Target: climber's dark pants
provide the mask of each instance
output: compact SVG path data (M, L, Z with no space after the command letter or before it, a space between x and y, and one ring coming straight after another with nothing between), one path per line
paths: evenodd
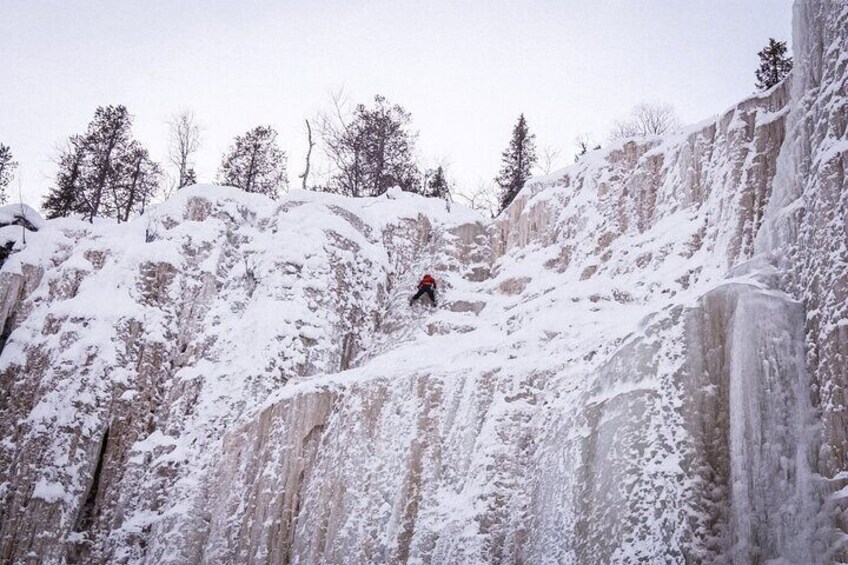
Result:
M410 300L410 304L414 302L421 297L425 293L430 297L431 304L435 306L436 302L435 293L433 287L429 285L425 285L420 287L418 291Z

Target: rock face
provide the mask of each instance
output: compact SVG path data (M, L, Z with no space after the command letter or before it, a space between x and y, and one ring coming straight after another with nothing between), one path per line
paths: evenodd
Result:
M792 85L793 107L787 122L790 138L779 157L774 197L767 207L771 220L758 239L759 251L777 256L784 276L783 287L806 306L806 360L808 373L813 380L813 397L820 414L824 436L820 463L823 476L833 478L848 469L848 304L848 139L848 48L844 37L848 28L848 6L842 1L827 2L800 2L795 5L794 40L803 72L795 75ZM841 522L843 530L848 531L848 514L843 511Z
M797 3L793 80L739 104L717 118L663 139L626 142L585 156L579 164L528 185L508 210L492 223L456 206L393 191L379 198L354 200L293 191L282 203L220 187L190 187L146 217L118 226L51 220L0 271L2 350L0 354L0 561L53 563L830 563L846 559L848 469L846 435L848 225L848 4L836 1L808 0ZM440 308L405 302L425 270L440 280Z

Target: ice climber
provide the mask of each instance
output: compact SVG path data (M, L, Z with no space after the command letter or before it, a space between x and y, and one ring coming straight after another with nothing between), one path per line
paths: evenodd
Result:
M418 284L418 291L414 296L410 298L409 303L411 305L425 293L430 297L431 306L436 307L436 302L435 291L437 286L436 281L430 274L425 274Z

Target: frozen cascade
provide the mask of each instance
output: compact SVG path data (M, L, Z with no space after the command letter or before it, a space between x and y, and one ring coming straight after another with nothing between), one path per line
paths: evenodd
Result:
M829 492L839 491L848 485L848 393L848 328L845 324L848 314L848 163L848 50L844 36L848 27L848 3L843 1L811 0L794 4L793 45L795 60L792 81L792 96L795 101L787 117L787 139L778 158L773 197L766 208L767 220L757 239L757 252L774 256L784 275L780 287L805 305L805 368L812 385L812 398L819 423L821 443L815 458L819 487ZM828 510L843 532L848 532L848 499L837 494L828 497ZM848 562L848 550L843 539L841 549L832 554Z
M733 562L760 562L780 556L786 563L817 563L828 549L820 534L827 529L818 515L824 497L816 486L811 465L815 455L816 431L804 368L803 331L804 310L801 304L781 293L748 285L730 284L711 291L703 300L697 331L704 331L704 323L719 324L728 335L721 350L703 351L711 360L703 359L712 390L724 390L727 396L719 401L727 402L727 438L721 438L728 450L730 505L729 530ZM701 344L711 342L708 337L695 342Z
M846 561L848 463L844 414L848 384L848 254L846 250L848 3L831 0L802 0L795 7L796 67L791 81L742 101L719 116L663 138L623 142L585 156L576 165L529 183L509 209L491 223L465 208L394 191L370 200L294 191L279 203L223 187L189 187L143 218L118 226L63 220L45 222L0 270L0 424L0 561L56 563L735 563L812 564ZM407 295L424 270L433 271L444 289L439 310L406 306Z

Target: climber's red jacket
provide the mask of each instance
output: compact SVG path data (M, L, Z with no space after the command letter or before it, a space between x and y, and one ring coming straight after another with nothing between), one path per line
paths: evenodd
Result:
M425 274L424 276L418 284L418 288L422 288L426 286L431 286L436 289L436 281L430 274Z

